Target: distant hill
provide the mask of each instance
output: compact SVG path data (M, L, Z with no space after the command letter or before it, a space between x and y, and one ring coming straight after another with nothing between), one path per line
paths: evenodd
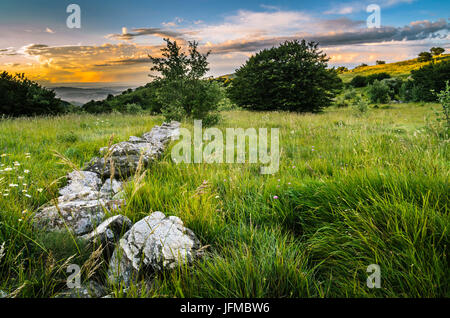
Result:
M412 70L416 70L426 65L431 63L431 61L427 62L419 62L416 57L415 59L408 60L392 63L383 64L360 67L355 68L347 72L340 74L341 79L345 82L350 82L352 78L358 75L366 76L368 75L385 72L389 74L393 77L399 77L404 79L408 77ZM433 58L434 62L439 62L447 60L450 60L450 54L445 54Z
M129 87L113 87L91 88L63 87L52 87L48 88L55 92L57 97L69 102L75 105L80 106L92 100L98 101L99 100L103 100L109 95L118 95Z

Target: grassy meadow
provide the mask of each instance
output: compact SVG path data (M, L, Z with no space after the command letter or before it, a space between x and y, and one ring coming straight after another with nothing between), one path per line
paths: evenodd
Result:
M135 284L125 296L118 285L109 287L116 297L444 297L450 297L449 244L449 143L437 137L431 125L437 104L391 104L358 115L353 108L340 109L332 107L320 114L232 111L224 112L222 122L217 126L224 132L227 127L280 127L280 171L273 175L259 175L259 164L176 164L172 162L169 149L162 160L150 165L143 182L127 186L127 206L120 213L136 221L156 211L178 216L192 229L207 248L205 257L194 264L158 274L148 291ZM65 173L73 170L71 164L81 167L113 138L114 142L126 140L132 135L140 135L163 121L161 117L142 115L72 115L58 117L11 119L0 120L0 246L5 242L0 264L0 289L16 297L51 297L65 288L67 263L83 264L83 280L104 278L107 266L93 256L83 242L65 234L51 234L34 230L30 219L38 207L57 195L57 189L65 183ZM371 289L366 286L366 269L372 263L381 267L381 289ZM191 122L184 122L183 127L192 129Z

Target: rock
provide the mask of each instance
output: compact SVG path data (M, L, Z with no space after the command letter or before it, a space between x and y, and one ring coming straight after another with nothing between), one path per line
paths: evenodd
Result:
M100 190L101 196L106 197L112 197L116 194L120 192L122 189L122 182L112 179L112 181L111 183L111 179L107 179L103 185Z
M101 298L107 294L107 289L103 286L93 281L89 281L87 284L83 285L79 288L68 289L55 295L54 298Z
M154 212L154 213L138 222L126 233L120 241L114 252L109 265L108 277L111 282L118 282L122 281L127 285L138 276L141 270L147 272L161 271L164 268L173 268L186 262L191 263L196 257L201 255L198 252L201 246L199 241L191 230L183 226L183 222L177 217L172 216L167 217L161 212Z
M59 194L62 196L69 195L76 193L89 192L93 192L98 191L101 185L101 181L97 174L92 172L86 171L78 171L74 170L74 171L68 174L69 181L67 186L59 190Z
M96 225L100 224L105 216L104 209L106 206L106 201L101 199L97 200L89 200L85 201L79 200L63 202L60 202L57 207L53 205L43 207L34 215L34 225L40 228L45 228L49 230L63 230L67 229L78 235L82 235L88 233L94 229Z
M112 199L117 200L125 200L126 198L126 192L123 190L114 195Z
M163 145L169 142L173 138L179 136L179 131L180 123L175 121L170 122L172 123L164 123L160 126L156 126L152 131L143 135L143 138L148 142L157 145L161 143Z
M115 180L107 180L103 186L100 178L96 173L87 171L75 171L68 174L68 185L60 190L56 205L52 202L42 206L34 216L35 226L52 230L70 230L76 235L83 235L88 233L95 229L95 227L101 223L105 215L105 210L110 211L117 210L125 205L125 201L111 198L114 193L120 191L121 187L121 183Z
M84 170L99 174L103 178L110 178L113 170L111 166L114 166L114 178L125 178L135 173L142 156L142 163L144 167L150 162L161 156L164 151L167 144L172 137L179 134L180 123L173 122L169 124L165 123L160 126L155 126L152 131L143 135L143 138L132 136L129 140L115 144L110 147L104 147L100 149L100 154L105 155L102 157L95 157L89 162Z
M121 215L117 215L107 219L98 226L95 230L90 233L81 237L87 240L93 242L97 242L102 244L107 245L114 242L119 240L122 234L127 232L131 228L132 224L131 220L125 216Z

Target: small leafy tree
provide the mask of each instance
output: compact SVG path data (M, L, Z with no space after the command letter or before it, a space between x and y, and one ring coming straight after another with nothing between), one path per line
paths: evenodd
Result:
M386 64L386 62L381 60L377 60L376 63L376 65L381 65Z
M356 115L361 115L367 113L369 106L367 102L362 96L358 95L357 95L355 99L355 102L353 106L356 111Z
M424 62L431 61L432 59L432 54L428 52L423 52L419 53L418 57L418 61L420 62Z
M229 98L238 105L244 108L255 110L282 110L303 112L308 111L318 111L330 105L338 91L342 88L342 82L334 69L327 69L329 58L318 49L318 44L313 42L308 43L304 40L300 42L295 40L285 42L279 46L264 50L251 57L243 66L236 71L232 84L228 89Z
M203 78L209 69L207 59L210 53L203 54L198 51L198 42L188 42L188 54L186 54L176 42L165 38L166 46L162 50L162 57L155 57L149 56L153 64L151 71L159 72L159 76L152 76L158 84L156 86L156 98L158 103L162 105L161 111L167 120L180 120L186 117L204 120L204 124L213 124L219 120L217 109L222 96L218 85Z
M432 47L430 50L430 51L433 56L438 56L444 53L445 51L445 49L441 47Z

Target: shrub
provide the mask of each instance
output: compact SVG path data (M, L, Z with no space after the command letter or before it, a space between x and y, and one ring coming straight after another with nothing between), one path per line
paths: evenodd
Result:
M438 116L437 121L439 122L443 122L445 127L445 130L448 136L449 131L450 127L450 89L449 80L448 82L447 80L445 89L440 92L436 94L439 102L441 103L442 107L442 111L437 113Z
M365 76L357 75L351 80L350 85L357 88L360 87L365 87L367 84L367 78Z
M51 115L62 113L66 111L65 104L59 99L55 97L55 93L42 87L38 84L27 79L24 74L11 75L6 72L0 73L0 118L2 114L15 117L20 116Z
M308 43L304 40L300 42L295 40L285 42L278 47L263 50L250 58L235 74L235 78L228 90L228 95L231 100L241 107L253 110L282 110L303 112L308 111L318 111L330 105L338 90L342 88L342 82L334 69L327 69L327 63L329 58L318 49L318 44L313 42Z
M142 112L143 109L142 108L140 105L133 103L125 105L125 112L131 114L136 114Z
M343 95L338 95L340 96L337 96L334 103L336 107L341 108L347 107L349 106L349 102L347 101Z
M413 99L413 92L412 92L414 85L413 86L413 81L409 80L404 82L403 82L399 90L399 97L402 101L407 102L412 101Z
M393 99L400 93L400 89L403 83L403 82L401 79L397 78L386 78L388 79L383 79L382 82L386 84L389 87L390 91L390 98Z
M369 108L368 104L366 100L360 96L356 96L358 97L355 100L355 102L354 107L358 114L363 114L367 112Z
M422 67L418 70L411 71L411 75L414 81L414 85L419 92L420 90L420 96L417 96L418 100L429 102L437 101L437 97L432 91L439 92L445 89L445 83L450 80L450 61L445 61L437 63L431 63Z
M348 89L348 91L347 89L343 95L344 99L346 100L350 100L355 99L357 95L355 90L353 89Z
M162 113L167 120L181 120L186 117L203 120L203 125L207 126L215 124L220 119L217 111L220 103L223 97L223 93L217 83L205 80L194 80L180 79L179 81L171 80L163 81L162 85L158 92L157 99L163 104Z
M375 80L381 81L382 80L387 79L392 77L387 73L385 72L381 72L383 73L378 73L369 75L367 78L367 84L373 84Z
M385 82L381 81L375 80L373 84L369 86L367 92L371 103L385 103L389 102L391 93L391 91L389 87Z

